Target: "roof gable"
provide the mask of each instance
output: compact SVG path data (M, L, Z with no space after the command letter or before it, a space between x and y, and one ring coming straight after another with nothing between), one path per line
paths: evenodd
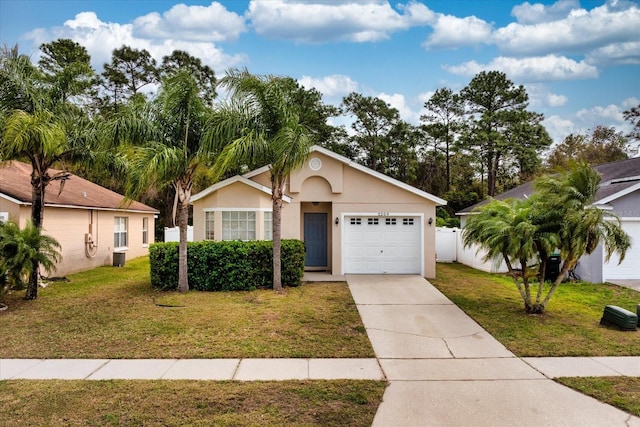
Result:
M124 196L70 173L61 190L61 181L54 181L48 185L45 194L45 206L75 208L82 208L106 210L119 210L140 212L159 213L156 209L136 201L127 202ZM0 165L0 193L3 197L25 205L30 205L32 201L32 194L31 177L32 167L28 164L16 161L9 161ZM49 168L49 175L58 174L60 170Z
M217 183L194 195L190 199L190 203L194 203L194 202L204 198L220 189L236 183L241 183L260 191L270 196L272 195L271 189L249 179L244 176L237 175ZM288 203L290 203L292 199L287 196L283 196L283 200Z
M430 201L438 205L446 205L447 201L390 177L378 172L374 171L351 160L319 146L314 146L310 149L310 153L317 152L329 157L366 174L409 192L420 197ZM238 175L213 185L191 197L190 203L197 201L224 187L236 182L241 182L252 187L271 195L271 189L256 182L250 179L269 171L269 164L262 167L246 173L242 176ZM291 197L285 196L282 199L289 203L292 201Z
M368 168L358 163L338 154L319 146L313 146L309 152L318 152L323 154L359 171L363 172L368 175L411 193L434 203L439 206L447 205L447 201L431 194L418 189L381 173Z

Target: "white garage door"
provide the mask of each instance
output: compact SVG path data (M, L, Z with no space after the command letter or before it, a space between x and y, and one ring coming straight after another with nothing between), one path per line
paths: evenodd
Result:
M344 232L342 249L344 274L421 274L422 261L422 223L419 217L404 216L382 217L360 216L346 216L344 220Z
M622 227L631 238L631 248L628 250L622 263L618 265L619 256L615 252L609 262L603 265L603 278L605 281L618 279L629 280L640 280L640 270L638 267L640 260L640 221L627 221L622 221Z

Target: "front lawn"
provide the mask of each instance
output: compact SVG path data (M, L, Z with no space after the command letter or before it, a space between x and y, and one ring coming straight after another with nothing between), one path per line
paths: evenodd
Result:
M640 332L626 332L598 325L605 305L617 305L633 312L640 301L640 293L627 288L606 284L572 283L561 284L550 301L544 315L529 315L524 313L523 302L512 280L504 275L486 273L458 264L447 264L439 263L437 267L437 278L430 282L479 323L510 350L520 357L569 356L640 356Z
M165 381L50 381L16 381L0 382L0 405L2 425L7 427L20 426L161 426L180 425L203 426L370 426L386 386L385 381L311 381L255 382Z
M3 333L0 358L309 358L365 358L375 356L348 288L344 283L315 283L287 289L286 294L278 294L271 290L260 290L249 292L190 292L186 294L155 291L150 286L148 257L128 261L123 268L103 267L69 276L70 282L54 282L39 290L38 300L23 301L24 291L12 293L5 299L9 309L0 313L0 329Z

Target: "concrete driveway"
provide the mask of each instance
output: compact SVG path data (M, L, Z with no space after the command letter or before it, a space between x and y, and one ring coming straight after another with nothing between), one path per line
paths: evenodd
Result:
M640 292L640 280L610 280L610 282L619 286L626 287L637 291Z
M554 382L511 353L474 321L423 278L418 276L392 276L348 275L346 279L382 369L390 382L374 420L373 426L576 426L640 426L640 419Z

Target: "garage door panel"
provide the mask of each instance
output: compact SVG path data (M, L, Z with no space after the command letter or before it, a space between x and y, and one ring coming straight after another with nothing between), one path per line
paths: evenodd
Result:
M343 240L343 269L346 274L421 274L422 247L422 237L421 221L415 217L346 217Z
M640 260L640 221L628 221L622 221L622 227L625 231L632 238L631 247L627 252L623 261L618 266L619 258L617 253L613 254L609 262L603 264L603 276L604 280L640 280L640 270L638 267Z

